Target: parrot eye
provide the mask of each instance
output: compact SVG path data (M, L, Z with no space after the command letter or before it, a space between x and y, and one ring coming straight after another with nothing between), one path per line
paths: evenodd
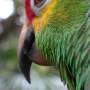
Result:
M47 0L34 0L35 5L38 7L42 6L45 2Z
M31 5L32 9L37 16L39 16L41 11L45 6L51 2L51 0L31 0Z

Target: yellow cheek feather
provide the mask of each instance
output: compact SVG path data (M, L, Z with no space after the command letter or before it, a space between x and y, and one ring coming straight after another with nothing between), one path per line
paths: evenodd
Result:
M57 2L57 0L51 0L50 4L49 4L43 8L42 12L41 12L39 17L37 17L33 20L33 24L32 22L35 32L41 31L40 30L47 25L51 15L53 14L53 9L55 6Z

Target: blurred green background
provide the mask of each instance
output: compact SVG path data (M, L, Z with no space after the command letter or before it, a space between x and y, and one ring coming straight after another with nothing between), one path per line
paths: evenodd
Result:
M44 67L33 64L33 66L31 70L31 84L28 84L21 73L19 69L17 53L17 48L19 35L24 21L24 1L22 0L0 0L0 90L67 90L67 87L63 85L63 84L60 80L59 75L57 70L52 67Z

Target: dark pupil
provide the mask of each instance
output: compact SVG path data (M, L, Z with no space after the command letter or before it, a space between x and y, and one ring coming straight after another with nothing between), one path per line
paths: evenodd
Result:
M34 2L37 7L41 7L45 2L47 0L34 0Z
M35 5L37 5L42 1L44 0L35 0Z

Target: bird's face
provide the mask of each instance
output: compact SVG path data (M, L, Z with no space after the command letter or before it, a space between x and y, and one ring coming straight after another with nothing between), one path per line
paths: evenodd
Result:
M26 8L26 15L29 21L32 25L36 34L37 30L38 31L42 30L43 27L47 26L47 24L48 24L50 20L52 15L53 15L53 11L56 6L56 5L58 2L58 0L26 0L25 4L26 2L25 6L26 6L25 10Z
M46 26L47 25L51 15L52 15L52 10L55 6L55 5L57 2L57 0L25 0L25 9L27 18L26 23L25 23L21 32L19 40L18 51L20 62L20 67L22 72L29 83L30 83L30 69L32 62L36 63L40 65L43 65L46 66L51 64L48 62L47 61L41 54L37 48L35 44L35 34L42 30L42 28Z
M51 0L25 0L25 8L27 20L26 20L20 35L18 48L18 52L20 60L20 66L21 70L23 73L28 82L30 82L30 69L32 62L36 63L40 65L46 65L44 66L51 65L50 60L46 60L46 58L41 54L39 49L37 47L36 43L38 35L41 37L39 38L38 39L39 45L37 46L41 46L42 50L45 50L47 54L48 49L48 47L50 48L49 52L51 49L57 48L57 43L54 48L53 46L54 46L53 44L55 44L55 42L52 43L52 42L55 39L57 41L56 39L61 39L59 38L55 38L56 31L57 28L59 31L64 29L64 33L67 29L68 32L71 31L75 30L79 28L83 20L84 15L86 11L87 9L88 11L87 5L85 0ZM53 29L55 34L53 34L51 32L52 37L53 37L53 40L50 39L52 39L51 36L49 36L50 33L49 30L52 30L53 33ZM41 31L42 33L44 30L44 35L40 35ZM49 42L53 45L51 46L53 47L51 48L48 42ZM49 31L46 33L47 29ZM46 38L49 40L47 42ZM47 36L48 33L48 37L49 37L48 39ZM54 24L54 27L51 26L53 26ZM47 27L49 27L50 25L50 28ZM43 38L42 40L40 39ZM42 45L43 43L43 47ZM47 48L45 48L46 46ZM53 51L55 51L54 49Z

